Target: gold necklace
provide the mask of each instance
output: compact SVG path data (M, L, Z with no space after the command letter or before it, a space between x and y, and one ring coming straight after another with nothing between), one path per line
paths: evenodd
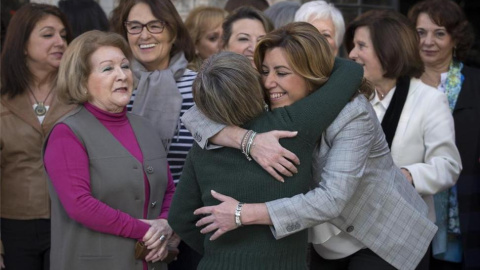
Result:
M43 102L39 102L30 87L28 87L28 88L32 95L35 101L37 106L34 109L35 114L38 116L43 116L46 114L47 110L45 103L53 90L53 88L51 88Z

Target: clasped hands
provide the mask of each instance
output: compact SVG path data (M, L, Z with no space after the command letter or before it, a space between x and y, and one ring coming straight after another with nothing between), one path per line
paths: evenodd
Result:
M149 229L142 239L146 247L151 250L145 258L146 261L156 262L162 260L166 258L168 254L168 246L173 247L177 247L180 242L180 238L175 234L169 225L166 219L159 219L149 220L141 219L139 220L150 225Z

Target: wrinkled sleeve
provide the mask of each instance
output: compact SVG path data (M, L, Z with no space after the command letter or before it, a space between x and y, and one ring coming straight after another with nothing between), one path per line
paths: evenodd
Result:
M60 124L55 127L51 133L45 150L44 161L46 170L61 203L69 217L79 223L93 230L114 235L141 240L150 227L149 225L138 220L125 213L113 208L93 197L90 185L89 160L88 155L84 147L68 126L64 124Z
M335 131L327 129L325 141L331 146L326 157L326 163L320 174L321 179L315 179L315 182L321 181L318 187L305 194L300 194L290 198L284 198L265 203L273 224L272 233L278 239L338 217L355 192L364 174L370 151L374 143L375 130L373 120L365 110L361 112L342 114L335 120L334 125L340 129ZM317 164L313 164L314 169Z
M216 145L210 144L208 140L219 132L227 126L217 123L211 120L206 116L194 105L187 111L182 115L181 119L185 126L190 132L197 143L202 149L213 149L221 147Z

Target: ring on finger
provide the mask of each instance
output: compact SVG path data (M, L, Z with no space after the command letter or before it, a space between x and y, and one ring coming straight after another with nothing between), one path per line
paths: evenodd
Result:
M163 242L166 238L166 236L165 235L161 235L159 239L159 240Z

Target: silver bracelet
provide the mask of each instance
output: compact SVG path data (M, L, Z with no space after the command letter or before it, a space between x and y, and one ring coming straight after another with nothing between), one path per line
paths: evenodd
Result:
M251 136L251 134L255 131L249 130L245 133L245 134L243 138L242 139L241 147L242 153L246 156L247 160L249 160L250 162L251 159L248 153L247 154L247 149L248 141Z
M252 134L251 134L247 144L247 149L246 153L247 159L248 160L250 161L251 159L250 155L250 151L252 147L254 139L257 134L256 132L252 132Z
M235 223L237 227L238 227L242 226L241 217L240 219L241 215L241 210L244 204L245 203L239 202L236 208L235 213Z

